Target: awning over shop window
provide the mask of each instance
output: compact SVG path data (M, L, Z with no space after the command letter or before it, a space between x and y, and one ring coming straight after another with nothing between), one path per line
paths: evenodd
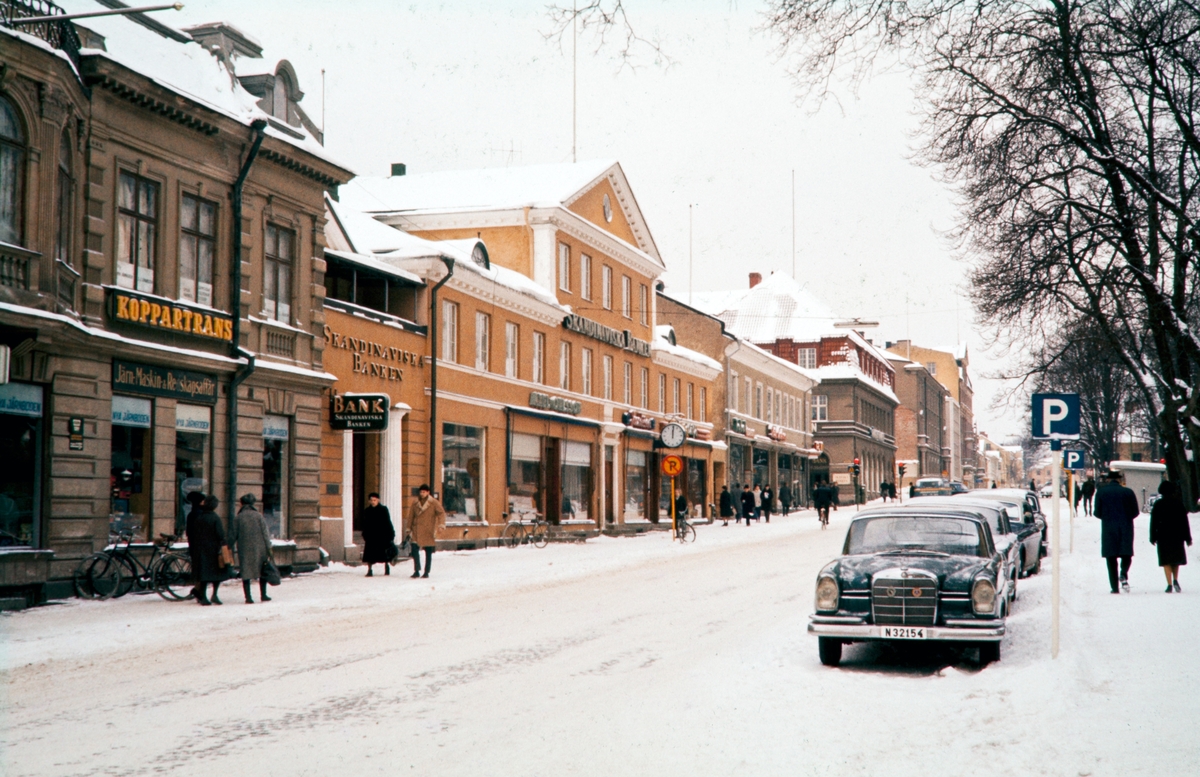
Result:
M565 441L563 448L563 464L569 465L591 467L591 446L586 443L570 441Z
M209 434L211 430L212 408L207 406L201 406L179 403L176 407L176 431Z
M511 444L511 456L512 460L540 462L542 458L542 452L541 437L513 432Z
M632 466L645 467L647 463L647 454L642 451L627 450L627 464Z
M43 417L43 387L37 385L22 383L7 383L0 386L0 413L30 417Z
M152 401L148 399L114 395L112 399L112 424L119 426L147 428L152 427Z

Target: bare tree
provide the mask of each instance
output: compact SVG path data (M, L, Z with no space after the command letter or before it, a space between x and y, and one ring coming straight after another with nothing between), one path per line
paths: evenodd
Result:
M621 67L635 68L638 50L644 50L651 54L657 64L667 66L674 64L657 37L646 38L636 29L626 10L624 0L585 0L570 6L554 4L546 6L551 28L544 36L548 39L559 43L577 28L578 32L592 35L595 41L595 52L615 46Z

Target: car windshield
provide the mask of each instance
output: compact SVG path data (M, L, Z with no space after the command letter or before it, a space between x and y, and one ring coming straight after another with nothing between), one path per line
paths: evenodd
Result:
M978 524L966 518L926 516L879 516L858 518L851 525L846 541L845 554L852 555L906 551L930 552L960 555L983 555L983 545Z
M945 487L947 482L937 478L926 478L917 480L915 486L918 488L932 488Z

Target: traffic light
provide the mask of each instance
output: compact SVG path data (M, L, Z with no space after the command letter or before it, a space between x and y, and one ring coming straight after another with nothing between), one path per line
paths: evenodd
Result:
M860 459L856 457L853 460L853 474L856 480L860 476L861 470L860 463Z
M902 479L904 475L906 470L906 465L902 463L898 465L898 474Z

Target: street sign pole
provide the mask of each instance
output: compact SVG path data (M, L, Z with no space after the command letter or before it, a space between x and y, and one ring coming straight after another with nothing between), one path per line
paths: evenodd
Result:
M1052 455L1052 502L1051 506L1053 527L1052 538L1052 625L1051 646L1052 658L1056 659L1059 653L1060 631L1060 581L1061 577L1060 560L1061 535L1060 526L1060 485L1062 468L1061 443L1054 439L1051 444L1054 455Z
M1062 440L1078 440L1080 436L1080 398L1078 394L1046 393L1032 394L1032 438L1051 441L1052 490L1051 519L1053 526L1051 537L1052 561L1052 599L1051 648L1052 658L1056 659L1059 652L1060 632L1061 552L1061 485L1063 462Z
M1074 543L1074 526L1076 514L1075 482L1074 471L1072 470L1067 473L1068 492L1069 526L1069 547L1068 552L1073 555Z
M677 514L675 503L676 499L675 490L675 477L670 477L671 487L670 507L672 518L672 523L673 533L672 538L673 540L678 537Z

